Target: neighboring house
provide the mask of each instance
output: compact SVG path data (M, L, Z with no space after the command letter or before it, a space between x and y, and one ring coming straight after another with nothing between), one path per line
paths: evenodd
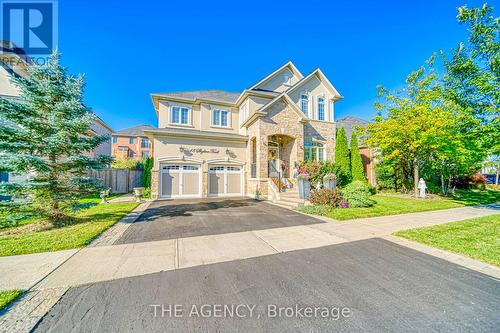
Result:
M155 128L149 125L141 125L121 130L113 133L112 149L113 155L118 158L123 158L127 157L137 159L142 159L144 158L153 157L153 153L154 149L153 144L144 133L145 130L154 130Z
M375 159L374 150L370 148L365 144L366 136L365 134L359 135L358 133L358 141L360 153L362 158L365 176L367 177L369 183L376 186L375 163ZM347 116L343 118L336 121L336 122L338 128L343 127L346 132L349 145L351 137L353 131L357 132L358 127L364 128L370 123L365 120L358 117L352 116Z
M12 75L23 76L27 75L27 69L30 65L29 60L26 55L22 54L16 53L12 44L4 41L0 41L0 96L12 99L19 99L20 93L18 88L11 82ZM94 122L91 126L89 135L108 135L109 139L104 142L88 155L92 157L99 155L111 156L111 134L113 131L105 122L96 115L96 118Z
M212 90L152 94L152 100L158 119L158 129L144 130L145 134L153 141L155 158L152 176L152 195L156 198L169 198L246 195L257 198L277 198L276 180L279 174L285 180L293 176L293 166L304 160L332 160L334 156L336 126L334 120L334 103L343 98L319 68L305 76L289 61L241 93ZM281 172L281 165L286 166Z
M20 91L11 81L11 77L14 75L23 76L27 75L27 68L30 66L29 59L23 54L16 53L11 43L3 41L0 41L0 96L7 99L18 100L20 99ZM112 129L102 120L96 116L96 118L90 129L89 135L108 135L109 139L104 142L90 153L89 152L90 157L94 157L98 155L111 155L111 137ZM22 175L18 176L8 175L5 173L0 176L2 181L6 181L10 178L11 182L16 177L26 177Z

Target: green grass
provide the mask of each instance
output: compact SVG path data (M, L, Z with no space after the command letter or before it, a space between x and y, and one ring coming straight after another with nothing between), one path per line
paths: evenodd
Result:
M135 202L124 202L120 203L113 203L102 205L93 205L88 208L80 210L76 215L76 223L68 226L39 231L28 232L12 235L0 236L0 256L7 256L34 253L54 251L77 248L87 245L96 237L114 224L136 207L139 204ZM88 198L86 202L91 204L94 199Z
M8 291L0 291L0 310L4 309L5 308L12 302L23 294L24 293L20 290L12 290Z
M367 217L371 217L409 213L446 209L466 206L467 205L473 205L500 202L500 191L491 190L487 191L462 190L457 192L455 197L438 197L435 199L419 199L390 195L378 194L370 197L376 202L374 206L365 208L338 208L334 209L327 206L305 206L299 209L302 212L315 215L320 215L332 218L338 220L347 220Z
M498 266L500 266L500 215L495 215L471 219L458 222L454 222L436 226L412 229L395 233L396 236L402 237L426 244L435 247L464 255L476 259Z

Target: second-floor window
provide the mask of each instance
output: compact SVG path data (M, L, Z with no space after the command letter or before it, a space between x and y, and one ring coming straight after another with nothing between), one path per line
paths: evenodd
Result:
M119 139L115 136L113 136L113 143L115 144L119 141L116 139Z
M302 94L300 100L300 104L302 112L307 116L309 116L309 96L306 94Z
M134 139L135 138L131 137L129 139L129 144L134 144Z
M186 107L171 106L171 123L173 124L188 125L190 120L190 109Z
M325 120L325 107L324 98L320 97L318 97L318 120Z
M212 123L213 126L229 127L229 112L225 110L213 110Z
M149 140L145 138L142 138L141 141L141 148L149 148Z

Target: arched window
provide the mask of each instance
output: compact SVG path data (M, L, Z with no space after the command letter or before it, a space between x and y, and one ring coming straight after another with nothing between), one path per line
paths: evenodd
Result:
M300 100L301 98L301 109L304 114L309 117L309 96L306 94L302 94Z
M318 97L318 120L325 120L325 107L324 98L322 97Z

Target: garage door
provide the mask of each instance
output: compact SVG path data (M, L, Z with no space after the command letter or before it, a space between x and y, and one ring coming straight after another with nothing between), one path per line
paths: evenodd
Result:
M211 196L228 196L243 195L242 172L243 168L239 166L210 166L208 173L208 184L209 188L208 193Z
M201 197L201 172L200 165L167 164L169 165L163 165L161 169L161 197L166 198L176 198Z

